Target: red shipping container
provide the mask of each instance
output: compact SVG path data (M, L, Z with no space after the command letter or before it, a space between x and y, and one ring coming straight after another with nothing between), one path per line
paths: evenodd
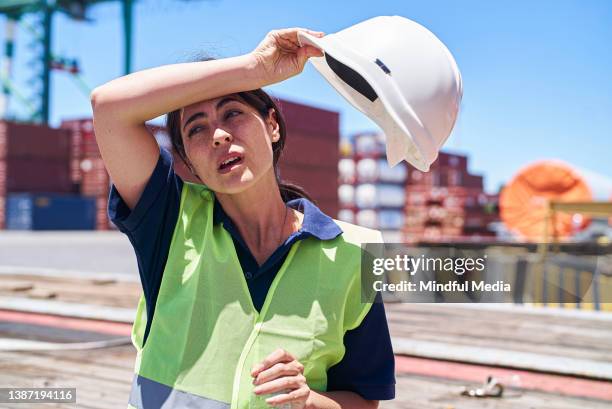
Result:
M326 139L335 139L337 145L339 142L339 113L311 106L283 100L279 100L279 107L287 125L288 137L294 133L292 132L300 131L315 137L320 137Z
M93 121L90 117L85 119L65 120L60 124L60 128L68 130L71 134L71 150L73 159L80 159L83 157L91 156L100 157L94 133Z
M55 129L45 126L0 121L0 159L11 158L38 158L62 160L67 160L70 156L70 143L71 135L67 130Z
M97 208L96 215L96 230L108 230L110 222L108 218L107 211L107 203L108 197L100 195L96 199L96 204Z
M26 158L10 158L6 160L6 192L59 193L73 193L76 189L70 177L70 163L67 159L61 160L38 159Z
M5 227L5 217L6 219L5 213L6 199L5 195L0 193L0 230L3 230Z
M84 173L81 185L81 194L87 196L96 196L108 194L110 187L109 177L105 170L96 170Z
M445 152L440 152L438 157L435 163L437 167L444 168L452 168L461 170L467 173L467 157L462 155L453 154Z
M483 187L483 176L479 175L464 175L463 185L468 188L473 188L482 191Z
M7 171L6 167L7 167L6 161L0 159L0 196L4 196L6 193L6 189Z
M306 134L299 131L288 134L280 162L292 165L303 165L316 166L328 168L337 168L340 156L339 149L339 141L337 137L324 137Z
M6 122L4 122L0 121L0 160L3 160L7 156L8 134L8 129L7 131L8 126Z
M316 167L294 166L287 164L280 167L280 174L282 179L301 186L316 200L330 199L336 202L335 209L331 209L334 213L337 212L338 206L338 172L337 167L330 169L320 168Z

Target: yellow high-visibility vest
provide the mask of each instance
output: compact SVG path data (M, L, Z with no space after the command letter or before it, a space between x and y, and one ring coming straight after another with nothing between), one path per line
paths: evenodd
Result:
M316 391L325 391L327 386L327 370L342 360L345 351L343 340L345 332L358 327L371 307L373 297L362 303L360 268L361 262L361 243L383 242L380 232L335 220L344 232L332 240L321 240L311 237L295 242L272 283L260 313L254 307L231 236L222 226L213 224L214 193L205 186L184 181L177 223L173 235L148 337L143 347L143 338L147 320L144 295L140 297L132 333L132 341L137 351L134 376L128 408L185 408L230 409L269 408L264 400L270 396L256 396L250 370L276 349L284 348L304 365L304 375L310 388Z

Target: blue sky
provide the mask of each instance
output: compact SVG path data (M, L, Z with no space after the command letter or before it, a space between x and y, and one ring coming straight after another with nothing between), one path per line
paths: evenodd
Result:
M192 54L202 50L224 57L250 52L270 29L300 26L331 33L376 15L401 15L417 21L435 33L453 53L463 76L464 92L460 117L444 150L468 154L470 171L485 174L486 190L494 191L528 163L539 159L556 158L603 176L612 183L612 4L609 0L497 1L312 1L307 2L277 1L258 2L223 0L208 1L142 0L135 7L134 70L184 61ZM121 10L118 3L95 5L90 12L93 23L76 23L59 14L54 19L53 48L55 54L79 58L85 81L91 88L123 74ZM340 111L342 136L377 127L347 103L308 65L302 74L267 89L277 96ZM91 115L88 97L65 73L54 73L52 80L51 123L56 126L61 119ZM29 31L19 28L14 70L14 81L23 93L28 94L27 79L33 75L27 66L33 55L27 46L33 39ZM0 18L0 40L4 40L5 19ZM19 112L20 104L13 102L12 108Z

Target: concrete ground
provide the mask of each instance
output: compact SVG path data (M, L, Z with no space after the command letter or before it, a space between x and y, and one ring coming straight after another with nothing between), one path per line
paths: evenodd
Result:
M135 254L127 236L117 231L100 232L96 231L72 232L60 232L0 231L0 268L8 266L32 267L103 273L118 273L139 276Z
M130 344L88 350L20 351L8 350L20 340L32 348L43 343L98 342L119 337L124 340L129 336L130 320L140 292L136 259L128 238L120 232L0 232L0 341L0 387L21 386L77 386L78 405L27 404L27 408L108 408L125 407L131 382L135 351ZM478 386L488 374L515 373L479 362L468 364L432 359L431 353L452 353L454 348L478 347L490 352L493 347L505 358L520 352L541 353L550 358L567 355L585 362L596 361L601 365L609 365L607 352L612 346L609 341L610 320L594 315L586 321L580 321L582 331L572 331L574 315L560 314L543 318L541 314L491 309L474 314L466 310L433 306L403 304L385 306L394 343L422 356L398 356L396 360L396 400L381 402L381 409L411 408L430 409L505 409L513 408L592 409L612 408L612 382L593 381L521 371L522 387L513 387L514 376L503 381L507 387L503 398L471 398L460 395L463 386ZM0 408L24 408L23 404L8 405L0 403ZM444 340L446 347L433 350ZM116 317L110 321L97 315ZM550 360L542 360L541 364L549 364ZM607 374L608 366L600 368Z

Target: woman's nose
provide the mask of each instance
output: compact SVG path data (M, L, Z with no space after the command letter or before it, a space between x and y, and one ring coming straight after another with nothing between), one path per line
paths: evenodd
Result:
M217 128L214 133L213 138L213 144L215 147L221 145L226 142L231 142L233 138L232 138L231 134L220 128Z

